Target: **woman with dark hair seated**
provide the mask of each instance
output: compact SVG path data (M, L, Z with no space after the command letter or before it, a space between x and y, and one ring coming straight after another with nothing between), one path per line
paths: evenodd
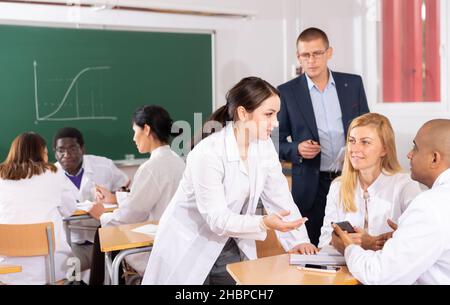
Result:
M104 188L96 187L99 194L99 202L95 204L89 213L95 218L100 220L102 227L151 221L158 221L169 203L177 188L185 167L184 161L170 148L169 144L172 134L171 130L173 122L165 108L155 105L147 105L137 109L132 118L134 135L133 139L139 152L143 154L150 153L150 158L139 167L132 181L130 192L126 198L119 201L119 208L112 213L106 213L101 201L110 202L117 202L116 196ZM104 277L104 255L100 251L98 239L95 239L94 256L91 272L90 284L102 284ZM148 253L142 253L127 256L126 260L139 274L143 275L148 259Z

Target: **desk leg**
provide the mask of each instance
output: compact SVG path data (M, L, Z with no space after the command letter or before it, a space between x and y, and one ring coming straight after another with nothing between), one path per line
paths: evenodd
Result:
M112 285L119 285L119 270L122 260L127 256L131 254L139 253L144 252L150 252L152 248L152 246L147 246L149 247L145 247L132 249L123 250L118 253L114 259L112 263L111 284Z
M108 285L111 284L112 274L112 264L111 253L113 252L106 252L105 255L105 272L104 281L104 285Z
M71 233L70 222L74 220L90 219L93 218L89 215L81 215L77 216L72 216L64 218L63 219L63 225L65 230L67 243L71 248Z
M71 247L71 231L70 227L69 223L70 225L70 220L64 220L63 222L66 235L66 239L69 246Z

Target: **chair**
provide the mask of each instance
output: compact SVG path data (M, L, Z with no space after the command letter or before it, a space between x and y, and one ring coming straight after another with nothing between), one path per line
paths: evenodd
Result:
M55 247L54 226L52 222L45 222L47 223L25 224L0 224L0 236L3 236L0 240L0 256L24 257L39 256L44 256L48 257L50 270L50 284L55 285L55 256L54 258Z
M283 173L286 178L288 182L289 189L292 190L292 163L284 161L281 162L282 168Z
M257 257L260 258L278 255L286 253L284 249L281 245L278 239L274 230L268 230L267 233L267 238L263 241L256 241Z

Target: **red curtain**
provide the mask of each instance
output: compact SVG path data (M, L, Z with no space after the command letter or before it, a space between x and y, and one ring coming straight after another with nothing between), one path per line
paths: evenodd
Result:
M440 100L440 58L439 54L440 36L439 0L382 0L382 52L383 70L383 102L435 102ZM422 19L422 7L424 1L426 11L426 19Z

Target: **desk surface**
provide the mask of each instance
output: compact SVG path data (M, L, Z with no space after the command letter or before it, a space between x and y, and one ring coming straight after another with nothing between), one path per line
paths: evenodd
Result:
M237 283L243 285L273 284L288 285L355 285L359 283L348 271L347 267L344 267L335 274L322 273L318 272L298 270L296 266L289 265L289 253L280 255L253 260L230 264L227 265L227 270Z
M6 274L13 273L17 273L22 271L22 267L21 266L11 265L0 265L0 274Z
M81 210L76 210L73 214L72 216L76 216L89 215L87 211ZM118 208L116 207L112 208L107 208L106 207L105 212L112 212L116 209Z
M141 233L132 232L131 230L137 227L147 224L157 224L157 222L149 222L116 226L105 227L99 229L99 236L101 248L101 252L108 252L148 246L152 245L154 240L154 236Z

